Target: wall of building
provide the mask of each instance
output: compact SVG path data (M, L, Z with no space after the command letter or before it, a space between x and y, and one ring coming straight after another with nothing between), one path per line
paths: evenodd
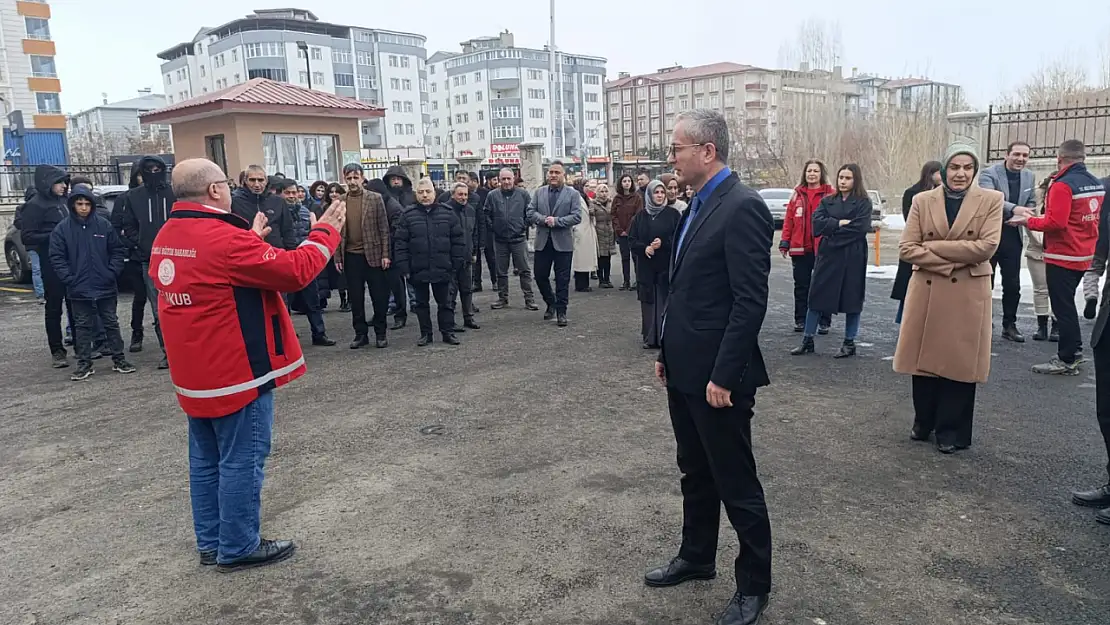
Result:
M23 110L26 127L65 129L65 115L39 111L35 91L54 93L60 93L62 87L56 77L35 77L32 73L30 54L55 57L55 69L57 69L56 49L53 41L28 39L25 16L49 19L51 8L49 4L13 1L0 2L0 50L0 91L4 96L8 110Z

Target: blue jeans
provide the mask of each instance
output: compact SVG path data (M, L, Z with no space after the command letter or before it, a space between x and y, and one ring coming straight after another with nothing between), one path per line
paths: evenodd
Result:
M844 340L855 340L859 332L861 313L846 313L845 330ZM816 334L819 320L823 316L821 312L809 309L806 316L804 332L804 336L811 338Z
M27 250L31 265L33 290L37 298L42 299L44 296L44 291L41 270L41 263L39 255L36 250Z
M188 418L189 433L190 494L198 552L217 552L218 563L227 563L248 555L258 548L260 541L260 495L263 483L265 462L270 452L273 417L273 395L269 390L238 412L219 418Z
M895 319L895 323L900 325L901 324L904 308L904 300L900 300L898 309L896 315Z

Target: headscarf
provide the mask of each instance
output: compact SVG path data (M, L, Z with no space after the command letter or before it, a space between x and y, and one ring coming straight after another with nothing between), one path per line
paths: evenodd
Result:
M665 199L663 204L657 205L653 203L653 192L655 188L662 187L663 183L659 180L653 180L645 187L644 198L644 208L652 218L658 215L663 209L667 207L667 202Z
M941 170L942 180L946 197L953 199L963 199L967 192L967 189L960 191L955 191L950 188L948 183L947 174L948 165L955 156L963 154L970 156L973 160L975 169L973 176L977 174L980 166L980 161L975 149L972 145L965 143L957 142L952 144L947 148L943 161L944 165Z

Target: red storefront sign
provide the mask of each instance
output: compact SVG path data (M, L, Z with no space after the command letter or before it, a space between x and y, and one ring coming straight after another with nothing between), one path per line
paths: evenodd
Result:
M519 148L517 143L494 143L490 145L490 155L488 161L493 164L520 164L520 155Z

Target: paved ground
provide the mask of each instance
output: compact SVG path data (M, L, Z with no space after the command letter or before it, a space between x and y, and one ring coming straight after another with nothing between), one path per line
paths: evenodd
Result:
M38 306L0 291L0 374L5 390L0 397L0 623L485 624L609 625L710 623L731 593L735 538L722 532L718 581L650 591L641 582L642 571L676 552L680 517L677 473L663 393L650 379L652 355L639 348L637 306L631 294L612 291L572 296L571 328L561 330L520 308L490 313L488 292L478 297L484 329L464 335L464 346L415 348L415 327L395 333L389 351L307 348L310 374L278 394L274 449L263 501L265 533L299 540L296 558L276 567L226 576L196 565L188 501L184 421L151 350L138 356L135 376L112 375L103 365L91 381L79 384L48 368ZM773 302L761 339L774 384L760 393L754 435L774 528L776 585L768 624L997 625L1110 623L1110 568L1105 557L1110 531L1067 501L1066 489L1104 481L1090 378L1035 378L1027 368L1050 355L1050 345L997 343L991 382L979 391L975 448L950 458L909 440L909 381L889 370L895 335L888 280L872 279L858 359L832 361L839 337L820 338L817 356L792 358L789 265L775 257ZM333 311L326 318L334 338L350 340L347 317Z

